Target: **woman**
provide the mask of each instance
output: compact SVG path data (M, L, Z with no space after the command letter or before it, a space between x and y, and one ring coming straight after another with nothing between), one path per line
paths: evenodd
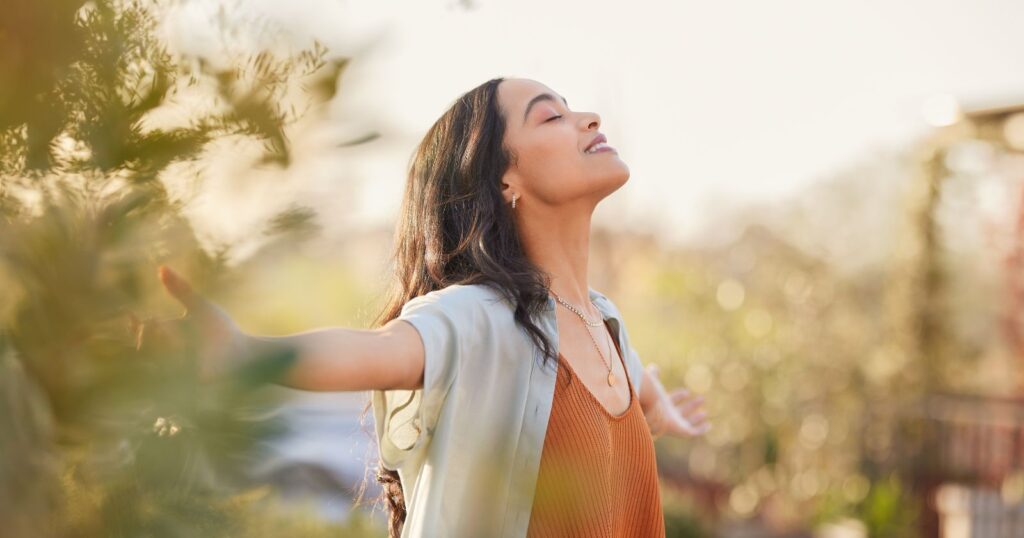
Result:
M373 329L327 328L286 336L256 336L243 333L221 309L193 292L186 282L164 267L159 274L165 286L188 309L182 319L198 323L205 334L204 375L220 375L231 366L227 358L255 353L257 347L285 345L298 351L298 359L281 384L300 389L322 391L370 390L381 462L379 475L391 510L390 536L664 536L652 435L702 435L710 427L700 399L681 389L667 393L652 368L642 367L614 302L587 285L590 220L597 203L626 183L630 170L600 132L598 114L571 110L563 97L535 80L494 78L462 95L427 132L412 160L395 239L395 280L390 299Z

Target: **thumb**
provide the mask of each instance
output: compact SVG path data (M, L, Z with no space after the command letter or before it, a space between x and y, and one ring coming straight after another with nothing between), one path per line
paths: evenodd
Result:
M164 265L160 265L158 269L158 275L162 283L169 293L189 310L191 310L199 306L199 297L193 290L189 283L179 275L168 267Z

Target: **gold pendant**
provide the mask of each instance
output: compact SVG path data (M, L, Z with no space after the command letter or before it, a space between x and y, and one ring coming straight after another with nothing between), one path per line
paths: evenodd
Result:
M609 372L607 380L608 381L608 385L611 386L615 384L616 380L615 375L611 372Z

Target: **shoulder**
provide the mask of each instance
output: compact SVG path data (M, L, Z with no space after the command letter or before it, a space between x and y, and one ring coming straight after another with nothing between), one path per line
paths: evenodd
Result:
M478 315L500 310L499 306L509 304L502 294L497 290L485 284L453 284L444 288L438 289L416 297L408 301L403 307L403 312L423 306L430 305L447 310L452 314L463 313L469 315Z
M397 318L411 323L420 332L427 347L434 349L447 349L449 358L461 354L463 349L474 349L485 341L497 344L499 339L506 331L499 330L507 323L503 316L512 319L509 307L501 306L502 296L498 291L481 284L454 284L415 297L404 304Z
M468 303L480 303L491 302L502 299L501 294L491 286L484 284L453 284L446 287L438 289L416 297L410 300L410 303L414 301L435 302Z
M615 318L621 320L621 314L617 306L614 301L603 293L590 287L590 296L592 300L599 308L603 312L610 315Z

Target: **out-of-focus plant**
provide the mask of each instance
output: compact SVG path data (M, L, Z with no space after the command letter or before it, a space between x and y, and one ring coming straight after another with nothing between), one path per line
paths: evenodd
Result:
M936 230L935 175L946 173L941 167L920 171L934 163L900 151L856 169L776 207L751 210L736 227L744 232L713 247L669 249L653 240L631 236L602 252L603 239L595 239L597 268L615 267L605 289L617 297L642 360L659 364L665 381L683 384L704 395L714 428L704 437L687 442L659 441L659 466L690 493L716 491L709 509L731 518L763 519L782 531L805 529L818 517L856 515L871 494L874 514L885 514L885 489L874 486L894 472L903 479L899 503L920 506L921 494L913 490L913 451L920 446L920 434L906 427L922 394L953 387L983 387L981 369L952 368L950 364L971 364L990 343L955 329L957 319L985 319L973 302L950 307L949 285L954 272Z
M917 520L918 516L917 502L909 495L906 489L896 477L891 477L873 483L869 494L857 508L857 515L866 524L868 535L873 538L890 537L898 538L918 536Z
M128 313L158 311L166 299L157 289L156 264L167 261L185 269L204 294L214 296L232 277L225 260L229 245L207 254L182 214L183 204L169 195L164 176L176 165L195 163L213 141L239 137L264 145L264 156L255 165L288 166L291 161L287 132L299 117L291 101L296 93L311 107L332 99L345 60L330 60L322 46L283 55L264 52L240 58L224 67L170 53L154 32L160 6L157 2L103 0L13 1L0 18L0 170L0 514L6 536L262 536L268 528L282 531L276 535L327 535L329 524L291 522L271 509L272 495L249 492L244 470L258 454L259 443L279 431L282 425L262 414L276 399L265 387L280 375L293 358L287 353L251 358L248 366L219 381L199 383L193 341L167 342L134 334ZM313 216L309 210L294 207L271 219L264 233L281 238L308 229ZM152 118L186 91L201 105L177 111L183 122L162 125Z
M662 497L665 525L667 538L703 538L711 536L706 522L702 520L699 514L699 509L686 499L667 488L662 487Z
M699 252L643 267L629 267L631 290L620 294L627 318L635 310L630 327L643 359L660 363L665 379L673 377L706 397L714 426L704 438L690 442L658 445L667 465L677 462L697 480L727 485L728 492L718 505L733 517L750 517L769 506L780 527L804 525L816 498L833 489L847 492L846 503L858 502L867 491L856 477L861 455L862 416L866 397L889 380L870 371L876 319L869 314L874 301L870 286L844 279L823 262L796 249L764 227L751 226L743 236L719 250ZM659 343L645 350L644 341ZM630 305L631 296L642 306Z
M812 520L816 527L827 524L852 520L860 523L866 536L873 538L904 537L914 537L919 536L920 511L919 502L898 476L891 474L872 481L865 495L860 501L853 503L843 497L842 490L831 490L822 495L816 512Z

